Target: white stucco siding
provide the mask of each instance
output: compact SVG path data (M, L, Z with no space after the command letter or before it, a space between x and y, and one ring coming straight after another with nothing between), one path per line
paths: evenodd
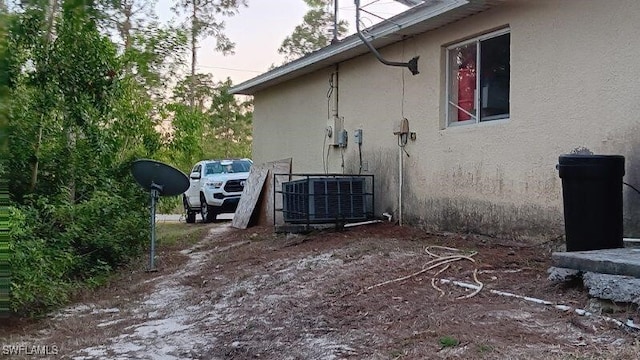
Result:
M344 153L346 172L358 172L358 148L353 143L353 131L359 128L364 130L363 157L368 173L376 174L376 202L380 210L397 211L398 148L392 125L402 117L402 75L404 71L404 114L418 138L407 144L403 211L407 220L433 228L527 235L544 235L562 231L561 181L555 168L559 155L583 146L598 154L623 154L627 161L627 182L640 184L640 83L637 78L640 73L640 2L631 0L535 1L512 2L380 50L387 60L405 61L418 54L420 74L414 77L405 69L384 66L368 54L340 64L339 108L351 141ZM446 128L444 119L445 77L444 48L450 44L503 27L510 27L511 46L510 119L465 126ZM308 154L303 150L310 146L322 148L329 71L292 81L256 95L255 154L269 160L293 155L295 170L322 171L322 158L319 150ZM309 133L304 143L286 143L289 149L277 148L261 136L282 132ZM640 205L636 195L625 190L625 203L627 234L632 231ZM308 96L318 98L312 107L306 99L305 106L315 112L318 119L294 122L303 110L298 103ZM332 150L330 156L330 170L342 172L340 151ZM278 129L264 129L269 123Z
M254 102L254 120L253 159L256 164L293 157L293 171L297 173L322 172L322 157L324 137L324 131L327 119L327 92L329 87L328 78L330 73L317 72L275 88L265 90L255 95Z

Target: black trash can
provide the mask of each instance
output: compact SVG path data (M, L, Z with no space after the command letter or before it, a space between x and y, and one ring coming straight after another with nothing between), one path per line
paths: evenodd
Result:
M625 173L625 160L623 156L617 155L560 155L558 165L559 175L562 180L562 188L567 251L578 251L617 248L623 247L623 232L622 179Z

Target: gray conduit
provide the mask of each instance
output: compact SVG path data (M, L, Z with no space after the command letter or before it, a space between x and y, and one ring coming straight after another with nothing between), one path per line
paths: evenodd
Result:
M586 310L577 308L573 308L567 305L555 304L549 301L531 297L524 296L497 290L489 290L491 293L507 297L511 297L543 305L552 306L557 309L563 311L572 311L581 316L594 316L616 325L619 327L625 327L636 330L640 330L640 326L636 324L631 320L629 320L625 323L613 318L605 316L594 314ZM440 279L439 282L446 284L452 284L464 288L476 290L480 289L480 286L468 283L446 279Z
M360 29L360 0L354 0L356 8L356 27L357 33L359 37L367 47L375 56L379 61L386 65L391 66L407 67L411 72L413 76L419 73L418 68L418 62L419 56L414 57L410 61L405 63L401 62L395 62L384 59L381 55L365 37L362 33Z

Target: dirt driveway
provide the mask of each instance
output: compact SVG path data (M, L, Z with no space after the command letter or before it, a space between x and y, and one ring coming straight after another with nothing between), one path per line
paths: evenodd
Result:
M253 228L243 231L230 228L228 223L209 225L209 236L188 249L166 248L160 252L159 272L147 273L141 268L124 273L109 286L85 297L82 302L50 318L0 331L0 344L54 344L59 351L55 358L92 359L426 359L450 358L471 359L637 359L640 352L640 335L597 316L581 316L572 310L564 311L520 298L498 295L495 290L546 300L575 308L593 310L593 305L579 284L553 284L546 280L551 250L559 244L550 241L539 245L521 244L512 241L454 234L430 234L410 228L381 224L353 228L338 232L320 232L308 235L275 235L269 228ZM625 321L628 316L640 321L637 310L630 307L606 307L604 316ZM450 281L484 287L479 291L454 285ZM446 264L425 270L439 260L452 260L441 273ZM448 250L441 247L452 247L461 251Z

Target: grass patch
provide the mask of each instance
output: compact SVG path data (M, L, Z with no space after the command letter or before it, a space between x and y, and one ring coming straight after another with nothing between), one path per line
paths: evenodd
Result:
M166 223L156 224L156 241L160 246L193 245L207 235L211 227L209 224Z
M490 345L486 344L482 344L478 345L478 352L481 353L485 353L492 352L494 351L494 347Z
M450 347L454 347L458 345L459 344L459 340L451 336L444 336L439 339L439 344L444 348Z

